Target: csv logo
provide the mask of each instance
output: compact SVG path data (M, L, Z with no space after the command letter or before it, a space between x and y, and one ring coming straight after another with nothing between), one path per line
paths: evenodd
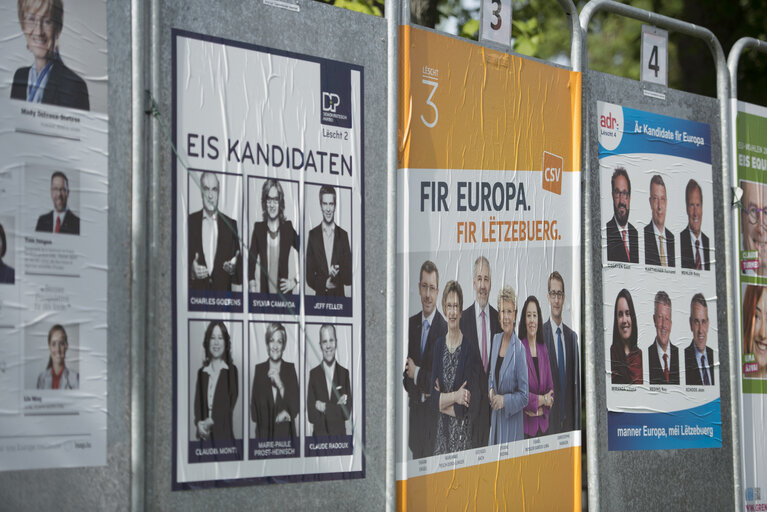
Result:
M338 94L333 93L323 92L322 94L323 102L322 109L323 111L335 113L337 108L340 104L340 98Z
M561 195L562 186L563 158L548 152L544 151L543 156L543 180L542 185L543 189L559 195Z

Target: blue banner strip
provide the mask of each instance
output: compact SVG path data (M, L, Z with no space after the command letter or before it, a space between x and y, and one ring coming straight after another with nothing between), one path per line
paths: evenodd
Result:
M720 399L716 400L692 409L659 413L642 413L608 412L608 450L647 450L670 449L713 448L722 447Z

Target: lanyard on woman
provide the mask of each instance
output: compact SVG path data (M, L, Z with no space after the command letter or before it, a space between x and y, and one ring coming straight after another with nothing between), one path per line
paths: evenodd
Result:
M34 99L38 92L41 84L49 72L53 64L53 60L50 60L38 75L35 85L28 85L28 93L27 102L34 102Z

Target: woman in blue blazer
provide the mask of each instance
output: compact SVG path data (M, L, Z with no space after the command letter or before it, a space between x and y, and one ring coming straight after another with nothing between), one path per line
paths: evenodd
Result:
M431 381L434 387L430 397L430 406L438 412L434 455L443 454L470 449L472 445L472 428L479 410L479 372L481 368L481 361L476 341L463 335L460 329L460 319L463 308L463 296L461 286L455 281L448 281L443 292L442 306L448 325L448 332L436 340L433 359Z
M499 293L498 302L499 318L503 332L495 335L493 339L489 372L488 392L492 411L490 428L489 445L498 444L524 439L523 410L528 402L528 372L525 348L514 332L517 300L514 289L506 285Z

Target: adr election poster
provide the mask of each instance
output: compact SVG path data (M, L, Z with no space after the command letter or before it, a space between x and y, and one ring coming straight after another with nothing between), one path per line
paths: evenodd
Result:
M174 286L174 490L204 486L359 477L364 476L364 345L362 331L364 293L362 100L363 70L359 66L175 30L173 34L174 90Z
M4 159L0 174L0 388L0 470L15 470L106 465L107 432L107 242L108 148L106 1L66 2L21 0L0 5L0 52L3 72L0 81L0 150Z
M710 127L706 124L647 112L599 101L597 107L602 224L605 364L607 369L608 450L635 450L721 447L720 381L714 243L715 239Z
M397 505L400 510L442 509L446 507L580 509L580 173L581 74L485 48L473 43L407 26L400 28L400 78L397 270L397 358L401 379L397 386Z
M742 417L741 421L743 480L745 510L758 510L767 509L767 473L764 419L767 407L767 311L767 249L767 214L767 108L742 102L735 102L733 111L736 116L736 148L738 186L742 192L737 219L739 248L740 305L738 319L741 343L739 352L741 358L739 368L742 386Z

